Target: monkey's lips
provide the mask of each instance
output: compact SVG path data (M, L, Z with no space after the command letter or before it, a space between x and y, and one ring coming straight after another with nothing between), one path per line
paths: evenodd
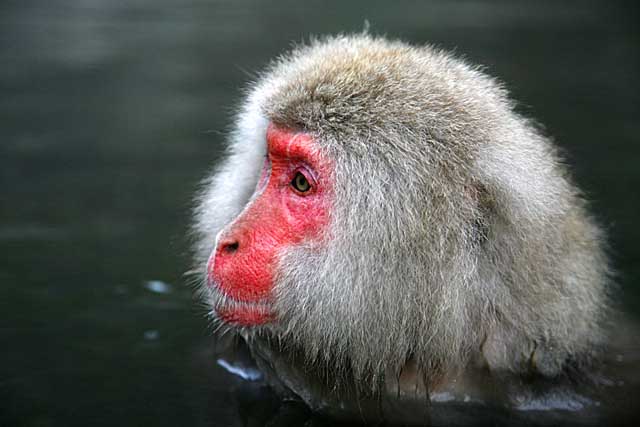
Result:
M262 298L251 301L251 300L237 298L229 294L219 287L214 281L210 281L208 285L210 293L211 303L218 318L226 323L244 327L262 325L273 321L276 318L271 309L271 304Z
M242 326L257 326L272 322L276 318L271 310L271 304L265 301L244 301L229 296L217 289L221 298L214 305L214 309L219 319L227 323Z

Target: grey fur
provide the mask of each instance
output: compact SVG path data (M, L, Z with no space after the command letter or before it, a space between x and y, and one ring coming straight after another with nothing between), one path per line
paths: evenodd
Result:
M310 132L337 166L333 176L335 196L327 250L308 242L281 254L274 300L278 322L249 332L275 337L284 347L301 348L310 363L333 364L352 372L356 379L376 384L387 372L397 374L411 358L431 381L480 361L495 372L534 373L556 376L571 362L586 363L603 341L603 325L608 309L608 264L603 249L603 234L586 211L584 200L570 178L554 146L528 120L517 114L504 89L493 79L463 61L430 46L417 47L366 35L326 38L298 48L275 61L252 88L231 135L229 155L205 185L196 209L197 261L199 278L204 278L207 258L214 248L216 234L235 218L250 199L263 162L267 122ZM216 291L204 293L212 305L225 301Z

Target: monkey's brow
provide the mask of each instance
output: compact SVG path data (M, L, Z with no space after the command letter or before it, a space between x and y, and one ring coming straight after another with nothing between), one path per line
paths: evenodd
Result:
M268 149L271 153L290 158L303 158L312 159L317 156L316 152L313 148L313 139L309 134L282 129L270 124L267 133L267 141Z

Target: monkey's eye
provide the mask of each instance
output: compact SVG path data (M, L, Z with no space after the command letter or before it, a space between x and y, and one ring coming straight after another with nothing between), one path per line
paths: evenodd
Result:
M298 171L291 182L291 184L295 190L302 193L306 192L310 190L311 186L309 182L305 176L301 173L299 172Z

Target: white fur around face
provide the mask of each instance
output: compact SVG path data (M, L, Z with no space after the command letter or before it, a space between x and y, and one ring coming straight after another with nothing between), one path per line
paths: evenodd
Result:
M198 240L197 255L200 263L208 258L215 246L216 236L239 215L249 201L255 189L266 153L266 133L268 121L260 110L260 104L261 98L258 93L254 93L237 116L237 124L229 138L230 142L225 159L203 183L203 189L198 198L198 206L195 213L196 219L195 229L198 234Z

